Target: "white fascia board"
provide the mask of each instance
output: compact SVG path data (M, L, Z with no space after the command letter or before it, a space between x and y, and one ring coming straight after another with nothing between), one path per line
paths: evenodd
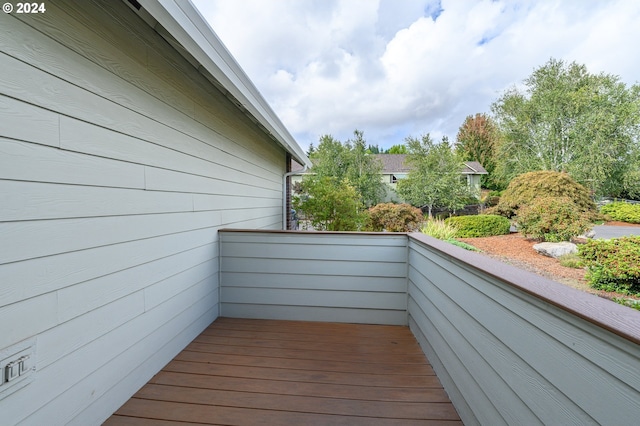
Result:
M311 167L311 162L304 152L224 45L191 2L186 0L138 0L144 9L206 70L221 84L224 89L246 109L295 160Z

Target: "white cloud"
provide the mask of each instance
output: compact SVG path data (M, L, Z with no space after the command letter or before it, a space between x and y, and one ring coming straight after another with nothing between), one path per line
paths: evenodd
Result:
M429 132L436 138L446 135L453 139L466 115L489 111L490 104L508 87L519 83L551 57L584 63L590 71L620 75L627 84L635 83L640 61L635 44L640 38L640 3L633 0L603 1L531 0L514 1L342 0L196 0L196 5L302 146L317 142L319 135L330 133L344 141L357 128L364 131L367 142L387 147L409 136Z

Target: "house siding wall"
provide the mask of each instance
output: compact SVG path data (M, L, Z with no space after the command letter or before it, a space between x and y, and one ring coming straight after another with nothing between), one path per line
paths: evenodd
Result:
M457 248L448 248L445 253L437 248L444 243L422 236L419 240L410 236L409 248L408 301L409 324L466 424L561 424L566 425L605 424L628 425L635 424L640 410L640 350L638 345L510 285L491 274L465 263L478 256ZM513 270L521 282L534 281L544 285L541 278L521 270ZM601 309L612 302L594 299L587 302L595 309ZM617 309L611 309L611 322L615 321ZM510 267L494 262L493 269Z
M281 228L282 176L285 170L285 153L127 6L121 1L74 2L62 0L46 3L46 13L34 15L0 14L0 230L0 350L30 338L36 344L36 370L32 383L7 397L0 386L1 424L99 424L219 315L219 259L217 230L222 227Z
M397 189L397 182L392 182L392 177L395 176L397 180L403 179L407 177L407 173L397 173L393 174L382 174L382 181L385 185L385 194L383 202L391 202L404 203L405 201L400 197L396 191Z
M407 239L405 234L312 233L296 232L266 233L222 231L220 235L221 247L221 315L230 317L345 322L402 325L406 324L406 304Z

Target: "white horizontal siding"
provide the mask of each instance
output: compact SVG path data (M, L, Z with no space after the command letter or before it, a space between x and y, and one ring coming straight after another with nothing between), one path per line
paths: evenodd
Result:
M407 284L406 277L402 276L396 277L370 276L366 275L356 276L351 275L347 276L333 275L330 280L325 278L321 275L316 280L313 276L306 274L287 274L290 279L286 280L282 280L280 274L248 273L246 271L232 272L226 271L221 274L221 281L226 282L233 282L235 285L243 287L258 287L288 289L340 290L348 288L352 291L360 291L402 293L406 291Z
M74 286L61 289L57 292L60 311L59 316L63 322L96 308L112 302L133 292L141 290L156 284L164 279L181 273L195 266L212 259L215 251L214 247L210 245L186 251L170 257L158 259L135 267L126 269L111 275L102 276L98 278L83 282ZM192 284L199 281L191 281Z
M51 13L18 17L31 21L47 21L40 29L53 38L42 37L37 30L25 26L15 19L4 19L0 40L7 55L1 61L5 70L6 94L65 115L171 148L187 148L201 152L209 145L240 160L247 166L242 169L254 168L270 171L273 178L278 179L279 149L272 144L255 144L255 140L265 140L265 136L259 133L245 116L237 113L237 109L214 89L201 90L202 85L211 85L188 64L179 80L187 82L190 88L187 93L211 111L206 119L195 121L180 108L156 97L170 89L176 80L167 81L150 75L148 68L139 68L137 72L126 66L122 67L118 61L124 59L107 56L113 47L109 48L95 33L98 28L90 28L73 19L66 19L66 11L52 9ZM58 17L72 27L66 32L57 30L48 25ZM154 33L149 40L149 49L159 44L166 51L166 42ZM115 14L131 13L124 4L106 3L105 7L113 6ZM116 51L135 47L134 43L128 42L117 46ZM115 19L107 22L102 18L102 25L117 25ZM142 21L138 19L138 25L142 31L149 32ZM149 89L148 84L157 85L157 89ZM85 37L81 31L88 31L89 37ZM87 60L87 52L95 53ZM92 111L101 111L97 117ZM96 8L93 13L100 13ZM130 34L130 29L123 34Z
M259 197L251 198L240 195L217 195L195 194L193 195L194 211L203 211L222 210L222 211L255 209L260 210L264 208L282 208L282 200L274 198L267 198Z
M178 171L228 182L241 182L255 186L267 186L281 185L281 177L277 174L268 172L249 163L245 160L202 142L188 135L175 132L165 126L123 109L119 113L131 115L131 119L142 119L150 124L154 133L150 135L143 135L136 132L132 135L117 132L95 125L63 116L60 120L60 146L65 149L102 157L113 158L125 161L140 162L146 165L168 170ZM171 145L164 139L162 133L169 131L171 135Z
M406 263L394 262L386 262L382 259L366 261L336 260L317 260L312 258L306 259L302 258L292 259L285 258L275 259L271 257L263 258L237 257L224 257L225 272L241 272L257 274L272 274L283 275L288 274L316 276L325 276L388 277L392 278L401 277L406 273ZM266 245L264 250L277 250L277 247ZM332 269L327 269L329 264Z
M133 372L156 353L160 351L191 323L198 324L197 331L191 330L188 336L179 338L185 344L180 348L172 347L170 359L201 331L200 327L206 327L214 318L217 293L204 284L192 288L155 309L144 314L141 306L137 305L139 315L121 326L105 334L98 336L92 341L39 371L38 386L29 388L29 392L21 392L11 396L12 408L17 411L14 418L19 418L31 412L34 400L41 402L42 408L24 419L26 424L68 424L75 415L89 404L99 399L108 389ZM138 377L139 385L144 384L149 378ZM199 321L200 317L206 314L206 321Z
M23 102L0 95L0 112L3 118L0 130L0 136L6 138L12 138L18 140L59 147L60 143L59 134L59 115L53 112L27 104ZM3 157L5 152L3 147Z
M213 232L214 227L222 224L219 211L204 211L196 213L142 214L130 216L120 216L68 219L51 221L47 220L4 222L0 223L0 239L13 242L13 245L0 245L0 264L56 255L105 246L188 232L196 230L204 230L208 228ZM150 245L157 245L162 240L154 240ZM204 242L194 240L193 244L204 244ZM38 240L38 244L34 245L33 240ZM125 245L120 250L128 250ZM213 235L209 241L214 241ZM145 249L151 250L152 246ZM139 246L134 250L140 250Z
M176 355L196 337L200 334L203 329L218 317L218 305L213 293L209 293L207 296L172 319L166 326L142 340L124 354L116 359L109 365L102 368L78 385L71 389L74 391L64 395L64 399L57 400L57 404L66 407L66 412L71 412L75 417L69 421L69 425L83 426L87 425L98 424L111 415L113 411L109 406L103 403L104 399L114 401L114 405L121 406L129 399L128 395L131 389L140 389L146 382L145 377L151 377L167 364L166 353ZM132 360L148 355L150 347L156 351L141 364L133 364ZM100 386L96 393L97 397L88 399L87 395L94 390L91 386L98 382ZM214 306L193 321L193 312L200 312L203 308ZM127 373L116 377L110 373L111 369ZM85 405L77 404L77 400L89 403ZM37 420L43 419L48 413L40 415ZM78 408L86 407L82 412L78 413ZM174 336L171 340L167 340L167 335ZM190 321L192 321L187 327L183 326Z
M466 424L634 424L640 409L640 352L637 345L505 283L493 275L463 263L476 255L460 250L459 259L412 239L409 244L409 322L453 400ZM528 272L518 271L519 279L527 281ZM532 279L543 280L531 274Z
M49 183L14 181L0 181L0 194L10 200L0 212L0 221L11 221L97 217L123 215L171 213L193 211L193 203L191 194L187 193L136 190L119 188L107 188L77 185L61 185Z
M0 312L0 350L27 338L37 341L35 380L18 392L0 400L2 424L99 424L219 315L219 251L217 230L221 227L281 228L282 176L285 171L285 152L122 2L70 2L63 0L47 5L47 14L25 16L0 15L0 66L4 72L0 87Z
M145 189L145 178L144 167L126 162L84 155L46 146L8 139L0 137L0 179L35 182L43 182L67 184L141 189Z
M336 322L370 324L397 325L405 325L407 321L406 311L402 311L386 309L375 309L333 308L315 305L316 304L302 305L254 305L243 303L239 304L223 303L223 316L256 319L298 320L326 322Z
M379 323L384 324L406 324L406 235L368 234L268 233L223 231L221 235L221 298L223 315L238 317Z
M0 265L0 274L3 284L0 288L0 306L4 306L39 295L59 290L157 260L170 257L178 254L216 241L215 227L207 229L191 231L99 247L46 256L27 261L14 262Z

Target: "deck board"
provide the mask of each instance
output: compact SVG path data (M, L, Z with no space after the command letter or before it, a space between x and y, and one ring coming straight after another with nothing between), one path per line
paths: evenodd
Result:
M157 425L200 424L249 425L253 424L286 425L298 424L311 425L461 425L460 419L412 334L406 327L327 323L219 318L169 363L112 416L106 421L104 425Z

